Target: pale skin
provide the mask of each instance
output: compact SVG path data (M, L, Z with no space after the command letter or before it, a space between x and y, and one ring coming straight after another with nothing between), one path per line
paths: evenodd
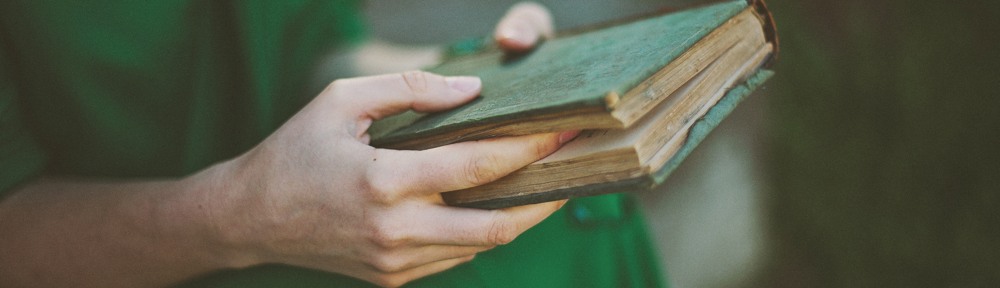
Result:
M508 243L561 207L562 201L489 211L444 206L438 193L487 183L549 154L574 137L576 132L551 133L460 143L423 151L400 151L372 148L365 132L372 121L410 109L427 112L452 108L474 99L481 89L480 79L470 77L443 77L421 71L337 80L257 147L231 160L219 163L181 179L138 179L116 180L41 178L25 184L0 201L0 287L160 287L221 269L246 267L268 263L281 263L343 274L388 287L398 286L472 260L477 253ZM548 13L538 5L517 5L498 23L497 43L509 50L526 50L552 31Z

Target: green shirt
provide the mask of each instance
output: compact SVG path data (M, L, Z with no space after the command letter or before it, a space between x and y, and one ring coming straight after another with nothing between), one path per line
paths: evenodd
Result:
M319 57L339 45L354 41L362 36L357 1L86 1L12 0L0 4L0 193L8 192L17 185L40 175L107 178L180 177L244 152L263 139L320 91L307 88ZM567 206L508 245L480 254L473 262L411 283L415 287L661 287L660 274L640 216L626 196L612 195L571 201ZM359 287L367 284L345 276L280 265L265 265L243 270L219 272L184 284L191 287Z

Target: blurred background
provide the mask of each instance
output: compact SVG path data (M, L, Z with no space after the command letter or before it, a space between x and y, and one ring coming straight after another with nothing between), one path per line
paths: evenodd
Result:
M736 110L658 191L640 195L670 282L676 287L1000 287L1000 152L1000 2L981 0L953 1L862 1L768 0L779 30L781 53L774 78ZM365 5L372 36L393 42L414 45L434 45L488 34L512 1L429 0L425 1L370 1ZM594 0L542 0L552 11L559 30L650 11L662 7L693 4L706 1Z

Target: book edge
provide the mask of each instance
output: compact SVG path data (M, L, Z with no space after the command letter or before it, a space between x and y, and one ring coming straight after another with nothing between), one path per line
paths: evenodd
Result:
M612 182L608 182L526 195L497 198L487 200L452 204L453 206L486 209L496 209L564 199L615 193L648 191L663 183L707 136L713 130L745 99L766 81L773 76L774 71L766 69L758 69L755 73L729 91L703 116L698 119L689 130L688 135L680 149L658 170L643 176Z

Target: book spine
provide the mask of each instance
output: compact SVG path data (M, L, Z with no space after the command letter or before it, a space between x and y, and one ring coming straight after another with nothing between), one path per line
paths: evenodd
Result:
M765 63L764 68L770 68L777 61L780 49L778 33L774 19L764 0L747 0L748 6L755 8L755 13L762 23L766 41L772 44L773 50L771 56Z

